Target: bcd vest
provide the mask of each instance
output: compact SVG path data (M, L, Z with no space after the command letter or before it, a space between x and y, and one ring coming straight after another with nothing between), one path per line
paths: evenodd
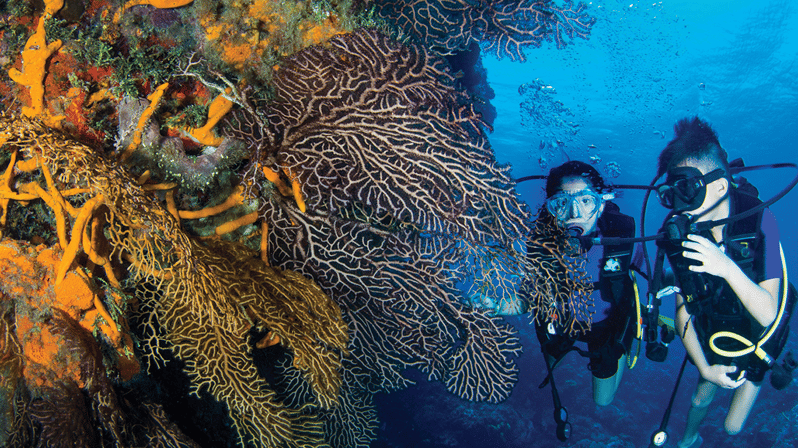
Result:
M709 353L708 340L711 335L721 331L729 331L740 335L750 340L754 340L761 336L764 329L744 307L732 289L725 280L703 273L702 277L711 292L709 297L695 303L692 312L697 318L696 330L705 353ZM761 230L763 211L759 211L751 216L729 223L725 235L726 253L753 282L757 284L765 280L764 239ZM744 212L758 205L762 202L754 195L734 187L730 190L731 210L732 215ZM733 351L743 348L740 343L728 338L716 340L716 346L722 350ZM712 241L712 237L707 230L701 234Z
M604 245L603 252L599 267L599 277L597 287L600 292L602 300L615 306L620 305L629 305L634 293L629 271L633 255L634 243L629 242L615 245ZM635 222L632 217L622 214L618 206L611 202L607 202L604 212L598 221L598 227L603 237L620 238L633 238L635 231Z

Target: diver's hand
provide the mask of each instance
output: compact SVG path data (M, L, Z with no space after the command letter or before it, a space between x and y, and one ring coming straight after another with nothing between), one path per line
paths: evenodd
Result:
M714 364L703 369L700 373L704 379L720 387L727 389L735 389L744 383L746 379L743 374L744 372L737 374L738 368L737 366L729 366L718 364ZM726 374L732 374L731 377Z
M687 234L688 241L682 242L682 246L686 249L681 253L684 257L700 262L700 265L692 265L688 268L693 272L706 273L723 278L732 270L731 268L734 263L721 249L708 239L698 235Z
M467 297L468 304L474 308L482 309L491 312L495 313L498 306L498 303L492 298L486 295L479 293L475 293Z
M499 297L493 298L478 292L469 295L466 299L467 304L476 309L483 310L488 316L511 316L523 314L527 311L527 307L526 302L520 299L517 294L512 294L507 297Z

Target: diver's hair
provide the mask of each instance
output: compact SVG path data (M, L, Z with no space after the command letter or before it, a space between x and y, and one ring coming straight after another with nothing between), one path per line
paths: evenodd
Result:
M717 134L710 124L697 117L680 119L674 126L675 136L661 152L658 161L658 177L666 173L669 169L686 160L692 160L707 172L719 168L723 168L727 176L731 173L726 152L720 145Z
M551 169L547 177L546 186L546 196L550 197L559 192L561 189L563 179L569 177L581 177L587 180L591 185L593 189L602 194L607 188L603 178L594 167L586 163L579 161L570 161Z

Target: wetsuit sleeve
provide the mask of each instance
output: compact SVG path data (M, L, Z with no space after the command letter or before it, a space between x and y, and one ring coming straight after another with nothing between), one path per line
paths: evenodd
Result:
M779 245L780 238L778 224L773 214L769 209L765 209L762 216L761 229L764 239L764 248L765 274L764 279L781 278L783 273Z

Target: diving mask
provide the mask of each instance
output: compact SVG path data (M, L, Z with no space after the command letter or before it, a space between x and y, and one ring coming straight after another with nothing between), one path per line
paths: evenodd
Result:
M667 179L665 183L657 186L657 194L662 205L667 208L683 212L696 210L702 205L706 196L706 186L712 182L721 178L726 174L723 169L717 169L712 171L703 176L697 168L691 167L677 167L668 171Z
M548 211L559 221L565 221L570 218L578 218L589 219L597 212L604 201L614 199L613 193L600 194L588 189L579 191L571 193L565 192L558 193L547 199L546 204Z

